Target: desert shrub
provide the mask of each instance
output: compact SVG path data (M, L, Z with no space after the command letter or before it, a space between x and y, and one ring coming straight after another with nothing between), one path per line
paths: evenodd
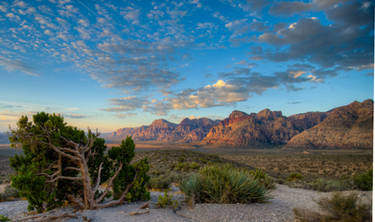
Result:
M158 196L158 200L156 204L157 207L162 208L166 208L167 206L171 206L172 204L172 197L168 194L168 190L167 189L164 193L164 195L160 195Z
M7 187L6 185L4 192L2 193L0 193L0 201L7 201L14 200L18 198L19 198L19 194L17 190L17 189L14 188L9 185Z
M151 178L149 184L149 185L151 188L160 189L167 189L172 182L173 182L174 178L174 176L172 175L161 175L163 176L153 177Z
M256 168L258 169L252 170L249 173L257 180L264 185L266 189L273 189L275 188L275 184L273 179L266 173L260 169Z
M351 188L352 187L350 181L351 180L339 179L331 179L319 178L308 184L308 186L307 187L311 189L320 191L325 192L334 191L338 191L347 190Z
M192 161L194 162L191 162L189 168L192 169L199 169L200 167L200 165L196 162Z
M0 215L0 222L6 222L11 221L9 218L3 215Z
M372 169L367 172L356 176L353 179L354 184L357 189L369 191L370 190L372 190L373 176L373 171Z
M290 173L288 176L287 180L290 182L291 182L303 179L303 176L299 173Z
M366 204L359 203L359 199L357 195L353 193L348 195L344 195L340 193L334 193L331 198L323 198L318 201L320 208L328 214L322 214L314 212L308 210L298 209L293 209L296 216L296 221L303 222L341 222L369 222L372 220L371 211L371 206Z
M11 166L15 169L16 175L12 177L12 185L18 190L20 195L28 200L28 209L40 212L50 210L60 206L64 203L74 204L83 209L89 209L110 206L121 203L126 200L131 201L149 199L149 195L145 187L148 181L147 171L150 169L147 160L142 160L134 164L129 164L134 156L134 141L129 137L118 147L113 147L108 153L104 138L100 138L89 130L88 134L76 127L68 126L60 115L50 114L41 112L33 116L33 120L29 121L26 116L21 117L17 124L17 129L12 130L12 135L9 139L13 146L20 145L23 151L22 155L16 155L10 159ZM105 196L113 194L113 199L119 199L119 193L123 193L119 201L113 201L105 205L101 203ZM110 180L110 185L105 187L103 192L98 189L100 185L108 184Z
M189 198L193 198L195 203L240 203L261 202L266 200L266 188L252 176L248 172L235 168L230 165L212 165L201 168L199 172L190 176L189 178L182 182L180 188Z

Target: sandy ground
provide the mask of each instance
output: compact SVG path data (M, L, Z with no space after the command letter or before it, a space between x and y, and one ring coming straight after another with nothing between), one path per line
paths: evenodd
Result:
M293 221L294 217L293 208L301 208L319 211L320 209L315 201L322 197L326 197L333 194L295 188L290 188L284 185L277 185L275 190L270 192L271 199L265 203L249 204L197 204L192 208L186 206L176 212L171 209L157 209L155 205L158 196L163 193L157 192L151 192L151 204L149 209L144 210L145 214L130 217L129 213L139 210L143 202L132 203L110 208L95 210L81 212L77 219L70 219L66 221L83 221L83 216L90 218L94 221L112 222L129 221L150 221L180 222L189 221L210 222L227 221L236 222L234 221L274 222ZM13 201L11 202L4 202L0 203L0 214L7 216L13 219L23 217L27 207L27 201ZM360 195L362 201L368 203L372 204L372 192L367 192L353 191ZM182 202L184 197L179 191L173 190L170 194L177 200Z

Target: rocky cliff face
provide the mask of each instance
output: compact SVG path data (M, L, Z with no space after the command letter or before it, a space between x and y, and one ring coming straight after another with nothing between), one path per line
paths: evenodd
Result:
M272 111L268 109L264 109L256 114L255 113L249 114L237 111L232 112L228 118L220 122L214 127L213 127L201 143L206 144L215 144L235 146L253 146L276 145L286 144L293 136L321 122L327 114L319 112L300 114L289 117L282 116L282 111Z
M336 108L328 112L327 118L319 124L291 138L287 145L289 147L300 147L321 148L325 147L336 148L372 148L373 144L373 100L367 100L361 103L359 102L354 102L346 106Z

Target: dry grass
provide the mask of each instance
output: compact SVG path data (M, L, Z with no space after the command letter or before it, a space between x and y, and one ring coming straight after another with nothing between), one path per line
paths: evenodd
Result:
M368 150L332 150L302 151L284 151L279 149L265 150L225 150L221 149L214 152L222 158L264 170L270 175L277 179L278 183L288 183L293 186L317 189L322 186L322 191L353 189L352 179L354 176L365 172L372 168L372 152ZM288 176L296 173L300 174L303 179L295 181L288 182Z

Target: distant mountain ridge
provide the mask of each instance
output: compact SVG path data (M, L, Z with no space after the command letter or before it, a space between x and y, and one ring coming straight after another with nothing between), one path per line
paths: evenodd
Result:
M8 137L9 137L8 133L4 132L0 132L0 144L9 144L9 140Z
M175 142L184 143L197 142L202 140L206 135L211 128L219 122L216 120L212 120L207 118L193 119L186 118L179 124L175 124L163 119L154 120L151 125L132 128L123 128L119 129L111 134L107 134L103 137L109 140L117 142L122 140L126 138L126 136L131 136L136 141L147 141L170 142Z
M172 123L162 119L153 121L151 125L132 128L122 128L110 134L105 134L104 138L113 142L118 142L130 135L136 141L155 141L165 143L191 143L203 145L212 145L242 147L257 147L286 145L288 147L315 148L325 147L340 148L372 148L373 120L373 100L367 100L361 103L359 102L354 102L348 105L339 107L326 112L310 112L292 115L287 117L282 115L282 111L273 111L265 109L257 113L247 113L236 110L223 120L212 120L207 118L193 119L186 118L178 124Z

